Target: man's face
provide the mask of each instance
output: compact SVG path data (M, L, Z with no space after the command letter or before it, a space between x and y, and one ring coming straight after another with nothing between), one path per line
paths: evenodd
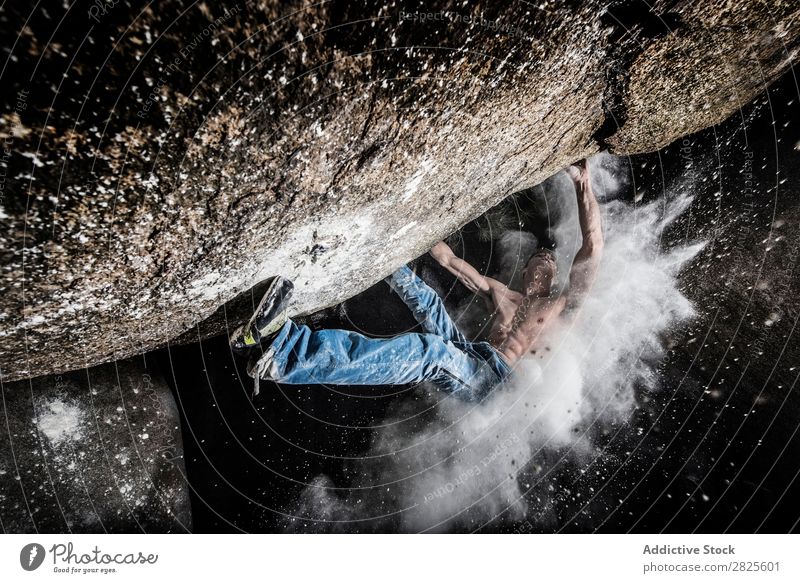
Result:
M556 266L554 253L546 249L539 249L529 260L523 272L523 282L525 294L530 297L546 297L551 294L551 290L556 274Z

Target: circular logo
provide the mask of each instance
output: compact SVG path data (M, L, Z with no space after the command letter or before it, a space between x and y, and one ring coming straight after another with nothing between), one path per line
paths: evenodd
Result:
M23 547L20 553L20 563L23 569L27 571L33 571L40 567L45 558L45 550L43 546L37 543L30 543Z

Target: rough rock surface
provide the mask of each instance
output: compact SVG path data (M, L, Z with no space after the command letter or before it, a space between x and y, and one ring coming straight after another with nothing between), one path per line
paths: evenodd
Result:
M680 137L720 123L733 112L742 108L781 75L798 57L797 36L800 26L800 13L795 2L678 2L662 1L654 3L652 12L640 18L641 26L632 34L622 33L615 51L620 62L628 63L614 78L609 98L615 132L605 141L612 150L625 153L649 152L667 145ZM623 31L636 13L617 9L610 16Z
M267 0L249 3L160 1L157 10L116 4L102 11L88 1L31 12L27 3L4 4L0 27L11 56L2 74L4 162L0 208L1 299L0 372L5 380L70 370L146 351L188 332L259 281L279 272L297 281L296 313L307 313L353 296L512 192L537 183L571 161L608 146L620 153L649 150L727 117L787 67L798 45L796 2L657 2L649 13L640 2L614 3L607 12L592 2L581 5L431 1L420 14L418 4L336 0L314 5ZM200 333L217 333L244 314L225 309L224 318Z
M3 418L6 424L0 435L0 521L4 532L188 532L192 525L178 412L168 387L159 375L131 361L120 361L84 371L7 384L3 388Z

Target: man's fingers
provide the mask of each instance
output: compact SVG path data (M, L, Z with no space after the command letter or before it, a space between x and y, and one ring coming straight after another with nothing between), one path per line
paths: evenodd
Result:
M567 172L572 180L577 181L584 177L588 176L589 171L588 160L584 158L574 163L567 168Z

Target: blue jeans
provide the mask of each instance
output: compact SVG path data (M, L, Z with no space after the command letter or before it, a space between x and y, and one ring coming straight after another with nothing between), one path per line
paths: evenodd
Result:
M511 373L511 368L488 342L468 342L450 318L440 297L405 265L385 280L411 310L424 333L406 333L387 339L370 338L356 332L334 329L313 331L308 327L288 320L255 367L261 377L288 384L398 385L429 381L438 387L467 400L479 400Z

